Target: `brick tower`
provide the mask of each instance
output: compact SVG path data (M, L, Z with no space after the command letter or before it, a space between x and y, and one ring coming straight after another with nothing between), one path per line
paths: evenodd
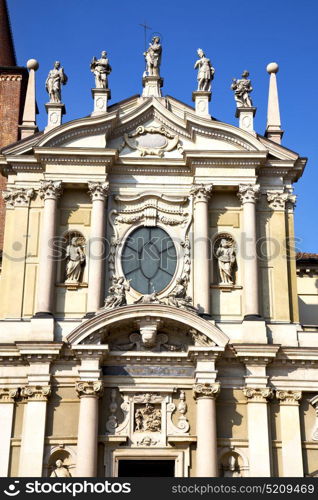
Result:
M20 138L19 133L19 125L21 122L25 98L28 79L28 72L26 68L17 66L8 9L6 0L0 0L0 150L6 146L16 141ZM4 227L4 207L2 197L0 195L0 258L2 250ZM0 191L4 190L6 186L6 179L0 172Z

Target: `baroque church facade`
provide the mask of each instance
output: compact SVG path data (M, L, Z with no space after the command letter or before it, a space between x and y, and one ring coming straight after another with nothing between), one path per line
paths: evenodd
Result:
M25 69L16 66L7 11L2 18L1 35L9 59L0 61L0 99L16 122L10 124L11 136L2 138L0 161L5 209L3 256L0 283L0 475L12 477L62 476L109 477L142 475L188 477L315 476L318 472L318 345L317 254L300 254L297 261L294 249L294 183L301 177L307 160L281 144L282 135L276 79L278 64L268 64L269 92L267 124L264 136L254 130L255 109L250 97L251 85L247 72L232 84L236 102L237 127L214 119L208 111L214 70L204 51L198 49L198 88L193 93L194 108L162 93L160 38L154 37L147 51L142 94L111 105L108 78L112 69L105 53L90 62L94 79L92 115L63 124L62 85L68 83L64 71L57 62L46 79L48 124L40 133L36 125L35 78L38 62L30 59ZM11 91L22 78L18 104L7 98ZM0 0L0 8L6 10L6 1Z

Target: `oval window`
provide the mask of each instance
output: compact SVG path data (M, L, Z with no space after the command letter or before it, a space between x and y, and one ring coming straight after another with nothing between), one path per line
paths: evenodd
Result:
M149 294L162 291L170 282L175 272L177 262L177 258L175 246L171 238L163 229L156 227L141 227L133 231L124 244L122 255L122 266L125 277L131 281L130 286L141 294Z

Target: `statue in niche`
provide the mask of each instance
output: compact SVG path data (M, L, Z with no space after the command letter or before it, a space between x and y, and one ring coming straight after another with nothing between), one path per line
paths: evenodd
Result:
M90 64L90 68L95 77L95 88L108 89L108 75L111 73L112 69L110 65L108 60L106 51L102 51L100 59L93 58Z
M233 274L234 266L236 262L235 250L233 242L229 239L223 238L220 241L220 243L215 255L218 261L218 265L221 282L220 280L220 285L233 285Z
M66 248L66 279L65 283L79 283L83 268L85 264L85 255L82 242L83 238L79 237L72 237L70 244Z
M253 105L252 101L249 95L253 88L251 84L251 80L248 79L249 73L246 69L242 75L242 79L233 78L231 88L234 92L234 96L236 103L237 107L252 107Z
M64 68L61 66L59 61L54 62L54 69L50 70L46 80L45 86L47 91L49 95L50 101L52 103L61 103L61 86L67 84L68 78L64 72Z
M194 69L198 69L198 73L197 77L198 83L198 91L211 91L211 82L214 77L215 70L211 64L210 59L206 57L204 52L200 47L197 51L199 58L195 63Z
M126 295L126 291L130 291L130 280L125 280L125 277L120 277L112 276L112 284L108 291L108 295L105 301L104 309L113 309L123 306L127 304Z
M143 432L147 431L154 432L160 432L161 428L161 411L158 407L157 409L153 404L148 403L142 408L137 408L135 415L135 432Z
M225 466L223 466L223 477L242 477L242 475L240 471L240 469L237 463L236 456L232 454L231 453L228 457L228 464Z
M170 293L167 298L167 305L174 306L178 308L185 309L197 312L197 309L192 305L192 301L191 297L187 296L187 290L186 292L187 282L185 278L178 278L176 281L176 285Z
M160 68L162 51L162 47L160 43L160 36L154 36L146 52L144 52L144 56L146 61L146 71L144 76L153 76L160 77Z
M60 459L58 459L55 464L56 466L56 467L51 474L50 477L62 478L65 477L71 477L71 475L67 467L63 465L63 461Z

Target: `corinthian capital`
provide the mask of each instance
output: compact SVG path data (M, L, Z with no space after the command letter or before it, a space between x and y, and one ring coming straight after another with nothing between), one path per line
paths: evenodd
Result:
M241 202L243 204L248 202L255 203L258 197L259 192L261 187L257 184L240 184L239 186L239 190L237 194L237 195Z
M29 401L42 401L46 402L48 399L51 393L51 388L49 385L45 386L35 385L37 386L27 386L21 389L21 396Z
M18 395L18 388L13 388L3 387L1 388L0 389L0 404L7 403L13 403L15 399Z
M39 192L40 197L45 200L49 199L53 199L56 200L61 196L62 192L62 181L43 181L42 179L40 187Z
M213 398L213 399L217 397L220 391L220 383L217 382L213 384L206 383L202 384L202 383L195 384L193 388L194 394L195 399L202 398Z
M199 185L193 184L190 190L190 194L194 197L194 202L202 201L207 202L212 193L213 185L211 184L197 184Z
M273 393L272 389L267 387L263 388L251 388L247 387L243 389L243 392L246 398L252 402L266 402L268 398L269 399L273 397Z
M7 207L7 208L22 207L28 207L31 199L34 197L35 192L33 188L28 189L22 188L13 189L3 192L2 195Z
M289 194L285 192L273 191L268 191L267 193L267 197L268 203L271 209L274 210L284 210L286 202L287 202L290 195Z
M281 404L290 405L298 405L298 402L301 400L302 396L302 392L300 391L296 391L288 390L286 391L277 391L276 394L276 398L281 401L280 402Z
M102 395L103 389L102 381L98 380L96 381L81 381L76 383L76 390L78 394L79 397L99 397Z
M109 183L107 182L102 183L100 182L90 182L89 180L88 185L88 191L92 201L98 200L100 201L104 201L108 193L109 187Z

